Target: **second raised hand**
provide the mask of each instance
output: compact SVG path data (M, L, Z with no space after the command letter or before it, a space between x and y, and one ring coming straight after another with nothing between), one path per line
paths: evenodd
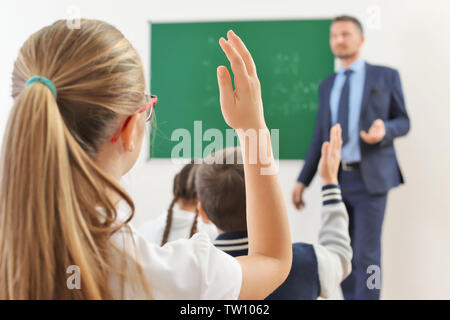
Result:
M321 177L324 185L329 184L338 184L338 172L340 164L340 155L342 144L342 139L341 135L342 131L340 125L336 123L330 130L330 142L327 141L323 143L322 148L322 154L319 163L318 168L319 174Z
M220 101L222 113L227 124L234 129L262 129L267 127L264 118L260 83L257 74L255 64L251 55L243 42L231 29L227 34L228 41L221 37L219 43L222 49L229 60L234 77L235 90L234 91L229 71L224 65L217 68L217 73L220 95Z

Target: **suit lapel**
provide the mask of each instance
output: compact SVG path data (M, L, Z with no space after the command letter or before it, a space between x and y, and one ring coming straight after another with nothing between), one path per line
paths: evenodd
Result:
M326 98L324 102L325 104L326 109L325 116L325 122L328 134L329 135L329 131L331 127L331 110L330 103L331 91L336 77L336 73L333 74L333 75L327 83L325 89L325 96ZM329 140L329 136L328 135L325 140Z

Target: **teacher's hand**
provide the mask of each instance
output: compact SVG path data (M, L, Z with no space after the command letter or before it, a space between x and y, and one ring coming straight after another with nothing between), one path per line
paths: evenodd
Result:
M292 194L292 199L294 206L297 210L300 210L304 208L305 207L305 203L303 200L303 193L305 189L306 188L304 184L300 182L297 182L294 187Z
M383 120L379 119L376 119L372 124L368 132L362 131L360 131L360 135L361 137L366 143L371 144L375 144L379 142L385 137L386 131L385 126Z

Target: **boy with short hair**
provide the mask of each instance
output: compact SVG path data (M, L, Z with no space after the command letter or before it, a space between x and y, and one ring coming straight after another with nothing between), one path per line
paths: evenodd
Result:
M319 171L324 184L322 190L323 203L322 208L322 224L319 234L319 244L293 243L293 258L291 270L287 279L280 287L267 297L267 299L279 299L294 300L315 299L320 296L324 298L330 297L333 292L339 285L351 272L351 264L352 252L348 230L348 215L340 193L340 188L337 182L337 176L340 160L340 148L342 144L339 124L331 129L331 143L325 142L322 149L322 156L319 166ZM211 155L198 169L196 175L196 181L197 193L199 198L198 207L201 217L206 221L210 221L218 227L219 234L214 243L217 247L234 257L247 255L249 250L247 235L245 186L242 156L238 148L228 148Z

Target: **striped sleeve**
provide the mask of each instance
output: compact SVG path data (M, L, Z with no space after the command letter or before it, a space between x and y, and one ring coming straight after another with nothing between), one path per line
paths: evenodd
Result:
M322 187L322 192L323 206L327 205L334 204L342 202L341 190L339 185L331 184Z
M319 233L319 244L314 246L315 251L318 263L318 269L320 285L320 296L324 298L329 298L338 287L341 282L351 273L351 265L352 251L348 227L349 220L346 208L343 202L339 185L327 185L322 188L323 205L322 206L322 221Z

